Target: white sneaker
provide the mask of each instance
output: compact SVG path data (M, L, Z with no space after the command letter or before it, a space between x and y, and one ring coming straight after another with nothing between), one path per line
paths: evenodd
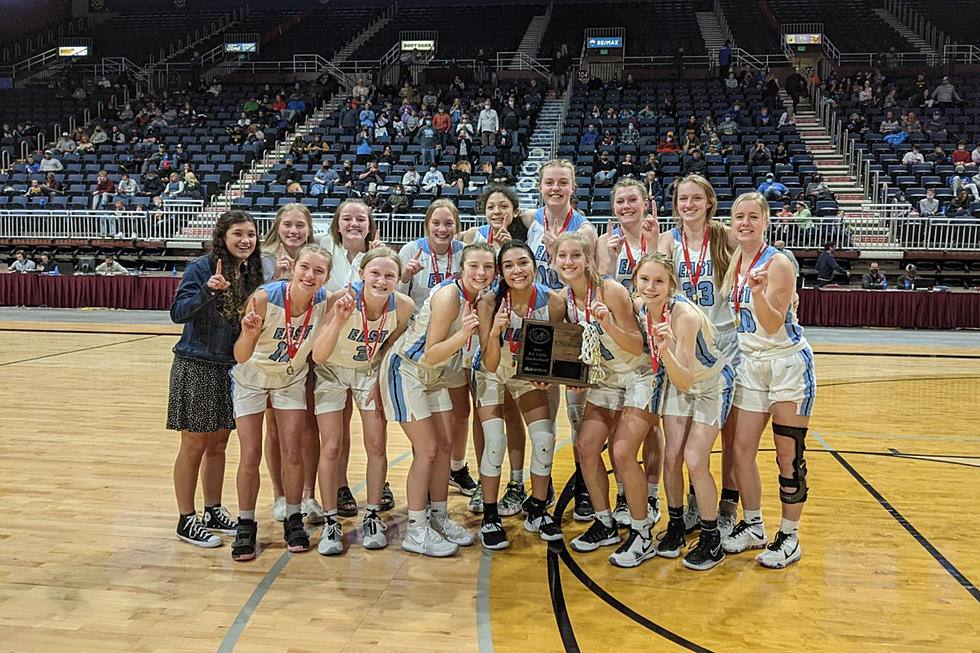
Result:
M628 505L625 494L617 494L615 506L612 512L612 517L615 524L619 527L629 527L631 523L631 518Z
M364 518L362 527L363 531L362 544L364 548L373 550L382 549L386 547L388 543L385 533L387 526L377 513L373 511L367 511Z
M462 526L456 522L447 514L442 520L434 519L430 518L430 526L445 539L450 542L459 546L469 546L474 544L475 540L474 536Z
M304 515L308 524L314 525L319 524L323 524L325 520L325 513L322 507L315 498L311 498L303 499L301 503L301 511Z
M648 496L648 517L652 520L651 523L653 525L657 524L660 520L662 516L658 497L652 497Z
M756 524L748 524L743 519L734 528L730 534L722 539L722 546L726 553L739 553L749 549L758 549L766 546L767 540L764 526L761 522Z
M122 239L125 237L123 233L121 232L117 232L111 237L114 239Z
M683 517L686 533L690 533L700 528L700 520L701 518L695 495L688 493L688 504L684 512Z
M342 529L340 522L332 519L326 521L322 529L320 541L318 545L318 551L321 555L328 556L337 555L343 552Z
M731 535L736 523L736 512L729 512L719 511L717 518L718 531L723 539Z
M655 542L649 526L641 531L631 529L627 539L609 558L609 562L616 567L629 568L638 566L644 561L656 556Z
M457 553L459 546L445 539L437 532L429 526L409 526L406 530L406 534L402 541L402 548L409 552L434 557L448 557Z
M761 553L755 557L761 566L777 569L783 568L801 559L802 552L798 535L792 535L779 531L770 545Z
M136 232L132 232L131 235L131 239L135 240L138 239L137 233Z
M283 495L279 497L275 498L272 511L273 519L279 522L285 522L287 505L286 499Z

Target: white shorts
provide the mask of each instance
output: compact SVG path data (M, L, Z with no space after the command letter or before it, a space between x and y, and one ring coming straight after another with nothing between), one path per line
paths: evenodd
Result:
M742 410L761 413L769 413L774 403L791 402L797 405L797 415L810 417L816 393L816 383L813 365L813 354L808 345L799 350L778 358L758 357L744 351L737 374L734 406Z
M235 417L237 418L264 412L268 402L274 409L287 410L307 410L306 375L302 375L291 384L281 388L256 388L242 384L233 378L232 387L232 394Z
M448 390L441 369L422 368L396 354L392 354L385 359L380 370L382 400L386 417L389 421L400 422L416 421L428 418L434 413L452 411L452 405Z
M716 331L714 346L725 358L728 363L737 374L738 368L738 364L741 359L741 351L738 344L737 333L735 329L729 329Z
M587 388L586 401L596 406L613 411L620 411L627 406L647 411L656 414L660 411L663 394L663 381L665 377L662 366L656 377L651 371L643 373L633 371L622 374L607 374L601 385Z
M337 365L322 364L315 368L314 389L315 415L343 410L346 404L347 392L351 392L355 404L359 410L371 411L379 408L369 396L379 378L379 371L375 369L370 376L366 374L366 370L356 370Z
M457 367L453 364L451 364L442 369L446 387L451 389L460 387L464 387L468 385L470 381L469 368Z
M537 390L530 382L512 377L503 380L495 373L480 369L473 372L477 404L478 407L483 407L503 405L506 391L515 401L525 394Z
M667 388L663 411L664 416L691 417L694 422L722 428L732 405L735 383L735 374L732 367L725 365L719 374L694 384L688 392L683 392L672 385Z

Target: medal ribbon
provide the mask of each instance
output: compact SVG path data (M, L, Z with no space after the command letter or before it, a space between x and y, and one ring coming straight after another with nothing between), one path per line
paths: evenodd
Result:
M433 270L436 284L442 283L443 279L439 272L437 257L435 250L432 246L431 241L429 243L431 263ZM450 243L447 253L447 266L445 276L446 280L452 276L451 268L452 260L452 243Z
M741 281L740 269L742 260L741 252L739 255L735 270L734 301L735 322L737 327L740 322L740 310L742 290L743 290L748 281L749 274L760 258L766 248L766 244L764 243L751 261L743 284Z
M362 286L358 309L361 313L365 347L367 360L370 367L374 356L378 349L381 336L388 314L388 299L386 302L384 310L381 317L373 347L371 346L370 331L368 322L366 301L364 298L364 290Z
M627 256L630 266L630 274L635 268L635 259L628 241L625 236L625 232L621 229L620 229L625 246ZM641 237L641 246L640 257L644 256L647 252L647 241L644 233Z
M681 228L682 247L684 256L685 265L692 285L693 293L697 296L698 288L698 282L702 272L710 237L710 231L707 227L704 236L696 268L692 268L687 238L685 230Z
M660 358L654 344L652 319L648 310L646 316L646 325L652 370L655 375L659 371ZM666 322L669 316L669 300L664 303L660 324Z
M587 323L591 322L590 306L594 298L594 289L593 284L589 281L586 298L587 301L585 309L585 322ZM570 284L568 288L571 305L574 314L573 318L576 324L578 323L578 310L575 301L574 292Z
M291 312L291 301L290 286L287 282L283 282L284 290L284 302L286 329L287 355L287 359L290 364L305 338L306 332L311 319L314 303L312 297L301 330L294 345L293 340L293 334Z

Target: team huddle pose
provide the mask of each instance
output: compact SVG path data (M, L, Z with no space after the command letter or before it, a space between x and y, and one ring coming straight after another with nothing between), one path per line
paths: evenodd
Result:
M405 491L408 521L400 546L408 552L443 558L479 541L485 549L502 550L511 544L503 517L524 513L523 528L550 542L564 539L560 522L548 511L555 499L552 471L561 388L517 377L518 357L527 319L582 326L582 359L591 366L587 383L565 385L565 401L575 460L573 518L592 523L568 545L583 555L610 546L609 563L627 569L656 557L678 558L690 532L701 532L682 562L687 569L710 570L728 555L759 548L758 563L776 569L800 560L799 521L807 495L805 437L815 394L812 353L794 316L795 272L789 260L765 242L769 205L759 193L743 193L733 204L730 228L714 218L718 201L708 181L693 175L676 182L671 208L676 226L661 234L655 206L642 184L626 179L612 189L614 218L603 235L573 207L574 167L558 159L541 167L542 208L522 213L512 189L490 185L480 199L488 223L463 232L454 203L436 199L425 212L423 237L394 252L383 243L368 205L348 199L337 208L329 233L316 242L309 210L295 203L281 208L261 251L253 219L240 210L223 213L214 229L211 253L189 263L170 314L185 329L174 351L167 427L182 432L174 473L179 539L203 547L221 546L220 534L234 535L232 559L246 562L260 554L256 509L263 449L274 489L273 517L283 522L283 539L289 552L307 552L312 544L303 524L322 524L317 549L325 557L345 552L342 518L359 512L347 479L352 412L357 407L367 462L361 542L367 550L388 546L384 513L396 503L386 479L388 424L396 421L412 445ZM772 418L783 522L770 543L763 525L758 451L762 432ZM232 427L238 430L241 454L236 480L239 511L237 522L221 504L225 448ZM454 520L447 507L450 485L469 497L468 508L483 517L475 535ZM721 493L711 473L711 453L721 433ZM662 475L667 504L667 528L655 535ZM480 479L473 479L465 460L471 432ZM616 475L616 502L611 503L604 448ZM193 506L199 474L206 499L202 518ZM504 459L509 460L510 478L501 489ZM525 461L530 473L530 494L525 487ZM685 508L684 466L690 483Z

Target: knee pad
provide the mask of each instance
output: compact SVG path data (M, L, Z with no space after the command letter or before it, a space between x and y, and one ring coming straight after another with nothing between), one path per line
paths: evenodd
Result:
M792 479L779 475L780 493L780 501L789 504L802 503L806 501L808 492L808 486L806 481L807 471L806 462L804 458L805 448L805 438L807 431L807 427L795 427L773 424L773 433L778 436L792 438L795 444L795 451L792 463L793 469ZM787 491L783 488L791 488L791 491Z
M503 462L507 449L507 439L505 433L505 425L503 420L498 417L482 422L485 442L479 469L481 474L490 477L500 477Z
M567 416L570 422L571 436L573 444L577 442L579 431L584 418L585 406L584 404L574 403L576 404L567 404Z
M528 433L531 444L531 457L530 472L535 475L542 476L550 476L555 447L555 435L549 420L538 420L528 425Z

